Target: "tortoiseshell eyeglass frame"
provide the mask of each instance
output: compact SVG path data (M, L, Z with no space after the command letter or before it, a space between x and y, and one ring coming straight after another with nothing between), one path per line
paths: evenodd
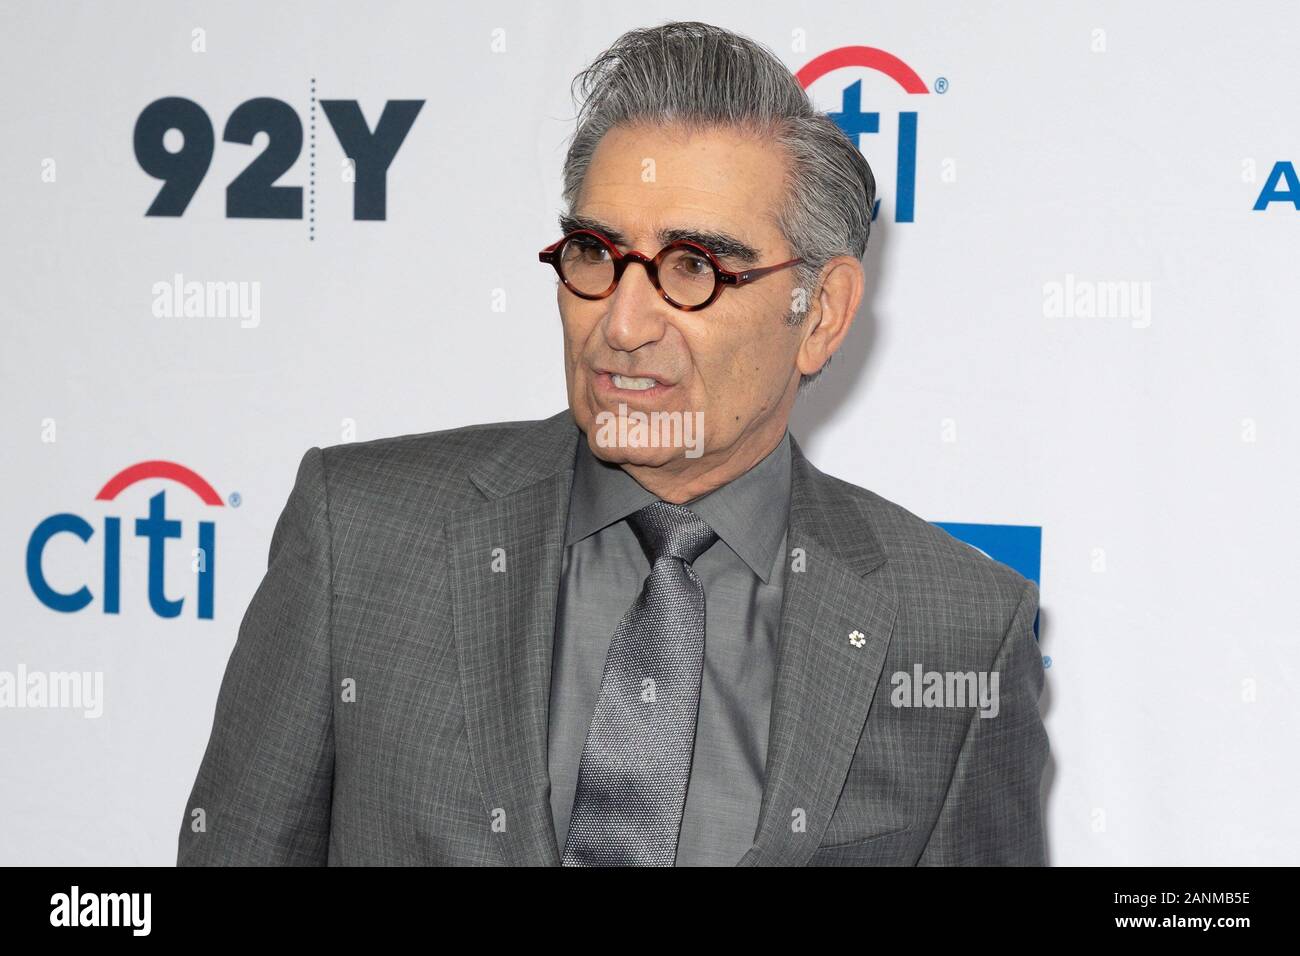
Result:
M539 262L551 264L562 282L569 291L583 299L598 300L608 297L615 291L628 264L634 261L641 263L655 289L666 302L683 311L697 311L712 305L727 287L738 287L777 271L802 263L803 258L795 258L778 264L739 271L726 270L709 249L693 241L682 239L665 245L656 256L650 258L636 251L621 253L607 237L593 230L579 229L569 233L539 253ZM699 304L689 305L676 302L660 285L658 267L670 252L683 247L702 255L711 266L715 276L713 289L709 297ZM578 236L590 236L600 242L610 253L614 270L613 280L608 288L597 294L585 293L574 288L562 271L560 251L566 243Z

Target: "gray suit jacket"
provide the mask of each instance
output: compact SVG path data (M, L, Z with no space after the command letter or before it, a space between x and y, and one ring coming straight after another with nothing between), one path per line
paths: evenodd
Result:
M272 539L268 571L242 621L218 696L213 729L179 832L179 864L559 864L549 799L547 715L554 618L577 430L567 409L544 421L495 424L308 450ZM1045 850L1039 787L1049 747L1036 702L1045 676L1032 628L1038 587L896 504L816 470L793 441L789 545L804 570L787 573L764 791L755 841L740 864L1044 864ZM923 671L1000 673L1000 710L992 719L969 707L901 707L891 704L891 674Z

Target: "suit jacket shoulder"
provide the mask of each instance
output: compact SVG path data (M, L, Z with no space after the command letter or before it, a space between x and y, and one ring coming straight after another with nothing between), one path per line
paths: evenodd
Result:
M380 507L398 507L416 496L422 505L450 505L481 500L468 476L503 446L526 437L546 420L479 424L331 446L321 449L332 502L354 507L367 503Z
M349 555L393 555L409 548L412 538L435 534L449 515L503 492L511 485L519 487L571 466L577 428L567 410L546 419L481 424L330 446L322 449L323 469L333 541L339 563L335 570L346 578Z
M837 520L851 523L859 533L870 533L877 541L885 560L881 570L900 602L900 609L957 624L967 635L984 643L1000 641L1027 590L1037 597L1037 586L1011 567L996 561L899 504L872 491L815 469L800 452L802 463L814 479L819 495L828 503L822 507L836 514Z

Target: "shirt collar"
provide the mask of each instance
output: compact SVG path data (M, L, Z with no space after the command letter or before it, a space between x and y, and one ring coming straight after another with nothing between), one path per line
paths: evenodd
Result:
M787 430L774 450L744 474L701 497L685 503L767 584L770 578L787 525L791 475L790 435ZM584 436L578 437L565 546L588 537L658 499L619 466L602 461L593 455Z

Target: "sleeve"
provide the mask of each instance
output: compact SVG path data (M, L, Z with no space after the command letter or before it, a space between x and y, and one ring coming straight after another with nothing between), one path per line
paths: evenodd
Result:
M944 804L918 865L956 866L989 865L1046 866L1046 845L1040 791L1042 775L1049 753L1049 744L1037 704L1044 681L1042 659L1033 630L1040 592L1036 584L1028 580L990 670L999 673L999 707L996 717L982 717L976 708L958 757Z
M211 735L186 807L179 835L177 865L323 865L327 862L334 760L333 711L330 644L332 573L327 489L323 451L315 446L303 455L292 491L273 532L266 573L245 614L219 690Z

